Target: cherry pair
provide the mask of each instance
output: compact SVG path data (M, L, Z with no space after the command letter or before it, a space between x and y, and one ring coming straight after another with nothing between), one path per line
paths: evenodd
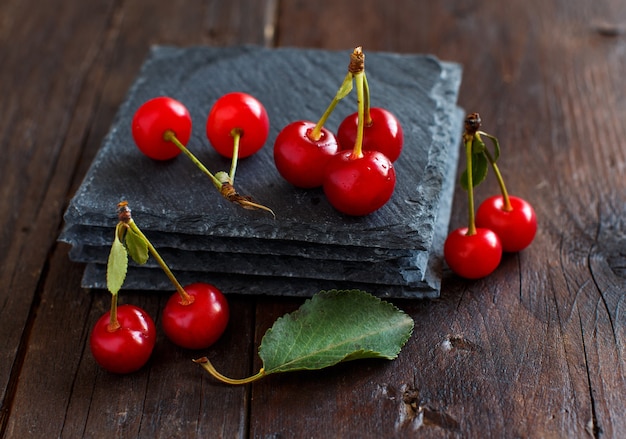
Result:
M111 306L116 311L110 311L101 316L95 325L90 337L90 349L95 360L104 369L114 373L123 374L130 373L138 370L146 364L150 357L156 342L156 327L154 321L146 311L136 305L125 304L120 306ZM196 283L184 287L188 294L194 298L193 307L183 304L176 294L171 297L163 311L162 318L163 329L167 337L177 345L190 349L202 349L210 346L219 338L225 329L229 315L228 306L225 298L219 290L210 284Z
M536 233L537 221L533 207L524 199L509 195L497 163L500 153L499 142L496 138L480 130L481 122L479 113L473 113L466 116L463 140L465 146L467 166L461 177L461 185L468 193L468 226L456 229L449 234L444 244L444 257L449 267L459 276L470 279L482 278L493 272L500 263L503 252L518 252L530 245ZM493 196L485 200L474 214L474 205L473 188L484 180L490 165L500 186L501 195ZM490 138L494 146L494 153L489 152L480 135Z
M400 124L394 115L384 108L370 107L370 94L364 67L364 54L360 46L352 52L347 75L330 104L318 122L303 120L293 122L283 128L274 142L274 159L277 169L283 178L296 187L307 189L322 187L329 203L339 211L348 215L361 216L371 213L383 206L392 196L396 180L396 175L393 163L400 155L403 143L403 132ZM344 119L338 128L336 135L323 126L339 101L352 92L353 80L356 86L358 110Z
M185 146L191 137L192 121L189 111L181 102L166 96L157 97L147 101L138 108L133 117L131 127L132 135L137 146L146 156L156 160L170 160L183 153L194 162L197 167L208 176L223 197L247 209L261 209L273 213L270 209L253 201L250 197L238 194L234 187L235 175L238 159L253 155L263 147L269 134L269 119L266 109L255 97L243 92L231 92L220 97L211 108L206 121L206 135L213 148L224 157L231 158L231 166L229 172L220 171L213 175Z
M111 372L123 374L133 372L139 369L148 361L156 342L156 327L154 321L146 311L134 305L128 304L117 307L118 295L125 278L128 264L128 254L136 263L145 264L149 253L154 257L178 291L170 297L163 310L161 322L164 333L176 345L189 349L205 349L217 341L225 331L230 315L228 303L222 292L213 285L198 282L182 287L154 247L135 223L126 202L118 204L119 221L107 266L107 286L112 295L110 311L106 313L96 322L90 337L90 346L93 357L100 366Z

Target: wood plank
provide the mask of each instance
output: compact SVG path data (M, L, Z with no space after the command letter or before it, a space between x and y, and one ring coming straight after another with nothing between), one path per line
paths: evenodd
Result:
M17 300L4 299L0 314L3 345L0 375L3 398L1 434L3 430L20 437L34 433L52 436L67 432L69 436L110 429L126 434L169 435L190 428L200 432L221 428L225 437L244 436L246 390L241 388L231 400L202 392L204 375L188 354L160 347L155 358L168 360L125 382L131 394L118 394L114 404L108 399L117 379L102 373L91 363L86 343L88 330L105 307L102 298L76 304L75 317L84 327L67 338L57 339L54 323L63 317L63 309L74 295L90 296L79 288L80 264L67 263L67 248L55 245L63 210L83 176L151 44L201 44L217 19L221 27L213 32L215 42L263 44L273 24L257 20L246 23L246 33L235 30L244 11L273 19L272 2L216 2L206 5L182 1L167 2L155 6L154 2L68 2L60 8L51 4L53 11L24 2L3 4L11 22L24 23L23 29L12 34L12 48L3 53L5 64L2 85L8 104L3 133L13 151L10 161L2 161L3 207L0 217L2 240L2 282ZM249 320L245 315L254 308L254 302L233 303L234 313L243 317L233 325L231 346L243 352L232 369L243 374L249 367ZM183 376L190 369L197 378L186 385L161 388L157 384L169 382L170 374ZM132 296L155 313L162 304L162 297ZM41 373L51 357L55 379L46 381ZM221 417L212 417L217 404L223 411ZM194 398L186 399L185 394L193 392ZM172 365L167 361L185 359ZM182 413L193 413L187 420ZM162 398L173 402L163 405ZM39 389L54 390L42 394ZM26 76L29 82L18 81Z
M626 42L618 25L626 19L620 0L590 2L523 1L419 4L411 1L383 2L364 0L360 11L338 2L282 2L270 1L205 2L80 2L65 0L62 5L12 1L1 3L0 49L1 139L8 151L0 166L0 282L3 286L0 302L0 387L3 399L0 436L90 437L105 432L122 437L222 436L227 437L408 437L486 437L614 437L626 429L622 411L626 401L625 234L626 154L622 144L625 118L622 59ZM189 361L192 354L169 346L162 334L150 366L133 376L117 377L97 369L85 345L91 326L108 305L106 292L79 290L81 267L67 260L67 247L54 244L64 206L77 187L151 44L270 44L274 40L278 45L346 49L361 43L368 50L429 53L463 63L465 70L460 102L468 110L482 112L485 130L499 136L504 151L500 164L512 192L532 201L541 227L533 246L520 254L506 256L501 267L490 278L469 283L447 273L441 300L396 303L416 319L416 332L396 361L356 361L322 371L271 376L249 388L218 385ZM221 371L232 376L247 376L261 367L255 353L263 333L277 317L296 308L301 300L258 298L258 304L239 297L233 300L234 318L224 339L208 353ZM122 297L157 314L166 298L135 291ZM465 193L456 190L452 228L465 222ZM481 199L497 190L492 175L475 193Z
M2 417L0 431L4 429L30 328L29 317L35 315L43 277L46 273L47 257L56 240L67 190L80 152L80 142L87 129L85 115L79 102L90 103L94 94L82 94L86 76L96 53L92 50L105 39L106 23L101 19L108 6L106 2L94 2L88 6L92 16L84 15L86 6L60 10L51 4L35 7L27 2L4 2L7 22L18 24L15 28L8 26L3 37L3 68L0 72L0 91L5 98L0 119L0 127L8 153L0 165L1 191L0 229L3 234L0 243L0 282L3 286L2 306L0 310L0 338L3 344L0 355L0 390L2 397ZM49 16L57 16L58 22L51 22ZM92 42L95 46L86 45L86 41Z
M575 27L556 41L555 54L574 39L578 49L586 49L586 58L570 57L561 60L564 75L559 79L551 77L547 79L546 95L554 142L547 145L546 154L553 166L562 171L546 178L548 187L558 188L550 205L560 221L547 227L558 246L559 269L567 292L556 291L559 305L559 319L564 335L567 362L582 376L576 393L587 394L590 402L586 422L586 430L595 435L616 436L626 427L620 406L624 407L626 359L622 306L626 282L623 274L616 270L615 259L624 249L624 195L626 187L623 180L624 151L619 139L624 135L622 102L625 96L621 86L621 62L615 51L623 41L616 41L597 32L590 22L581 17L580 23L589 31L582 36ZM556 195L569 192L573 194L565 199ZM581 370L574 368L584 361L585 368Z
M253 388L251 435L312 435L321 431L328 435L371 437L406 435L419 430L425 437L460 434L464 436L579 437L587 434L611 436L624 428L625 367L623 319L624 278L616 264L623 241L624 151L621 145L624 113L618 52L624 49L624 40L601 35L590 20L590 11L584 7L559 8L554 2L506 3L480 2L471 8L456 4L420 5L409 2L379 3L372 1L355 13L331 7L331 2L285 4L281 11L279 45L313 45L341 50L359 43L369 49L435 53L442 58L462 62L465 67L460 103L470 111L481 111L485 130L499 136L503 149L502 167L512 192L533 202L541 227L533 246L520 254L506 256L501 267L487 279L469 283L450 275L444 280L444 295L440 301L399 304L416 319L416 333L398 359L390 364L345 364L334 370L274 378ZM465 193L456 190L452 227L464 225L466 204ZM610 22L619 5L608 0L595 12ZM476 191L479 199L498 191L492 176ZM307 17L316 15L316 26L301 26ZM283 310L269 309L278 316Z

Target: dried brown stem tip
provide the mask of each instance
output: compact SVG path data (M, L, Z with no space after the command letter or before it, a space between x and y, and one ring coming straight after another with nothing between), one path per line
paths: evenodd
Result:
M479 113L471 113L466 117L465 122L465 128L466 134L471 135L475 134L479 130L481 126L481 119Z
M350 73L354 74L359 73L364 71L364 61L365 55L362 50L362 46L357 46L354 50L351 55L348 69Z
M123 201L117 204L117 212L119 221L124 223L127 224L131 219L131 210L128 206L128 202L127 201Z
M245 209L252 210L264 210L270 213L275 216L274 212L269 208L260 204L255 202L250 196L243 196L238 193L235 189L232 184L228 183L223 183L221 187L220 192L223 197L229 201L239 205Z

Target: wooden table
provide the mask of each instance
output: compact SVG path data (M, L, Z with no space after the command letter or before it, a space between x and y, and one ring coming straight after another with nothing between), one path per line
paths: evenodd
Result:
M8 0L0 4L0 136L4 153L0 165L0 385L2 401L0 432L4 437L256 437L623 437L626 431L626 143L626 88L623 77L626 60L626 8L621 0L528 0L455 2L375 1L362 2L271 0L196 1ZM87 343L91 327L110 304L107 291L85 291L79 285L84 266L68 260L68 246L57 242L64 210L87 170L151 44L228 46L242 44L347 49L362 44L366 50L432 54L465 66L459 101L464 110L481 112L485 130L498 136L504 152L500 162L511 192L533 202L540 226L533 246L518 254L506 255L499 269L486 279L468 282L446 272L440 300L394 302L416 320L415 332L396 361L355 361L324 370L272 376L252 385L235 387L219 384L190 361L194 354L175 347L160 333L151 363L136 374L117 376L104 372L93 361ZM231 376L246 376L261 367L256 351L261 336L277 317L300 306L301 300L230 296L233 318L224 337L208 353L218 368ZM127 292L126 299L157 315L168 294ZM466 193L457 188L450 227L462 226L466 217ZM495 189L493 176L475 192L482 199Z

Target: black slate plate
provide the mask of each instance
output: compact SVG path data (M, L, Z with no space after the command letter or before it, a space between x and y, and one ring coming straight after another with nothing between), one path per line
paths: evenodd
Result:
M307 245L314 250L297 252L301 247L282 241L275 248L276 253L247 253L245 246L237 246L240 252L232 252L228 247L228 243L241 244L242 239L223 241L220 250L206 248L191 237L182 242L172 238L172 234L157 234L159 253L174 271L198 272L214 274L240 274L265 277L310 280L347 281L404 287L409 290L436 291L439 284L432 284L433 276L428 276L429 251L418 250L408 251L395 257L378 248L367 257L359 254L371 249L351 246L319 246ZM69 256L74 260L92 264L106 264L111 242L112 228L97 228L90 234L84 230L86 236L83 242L74 242ZM446 176L442 195L447 198L451 197L456 170L452 166ZM439 220L447 224L449 203L440 203ZM439 265L441 257L439 248L435 246L431 250L430 259ZM459 152L455 141L448 146L450 157ZM143 267L159 269L156 262L151 258ZM463 114L457 112L459 122ZM171 288L166 282L164 288ZM436 228L445 231L445 227ZM269 239L263 243L272 243Z
M320 190L299 190L284 182L273 166L272 143L281 127L296 119L316 120L332 98L345 73L350 51L339 52L293 49L266 49L255 47L219 48L199 47L183 49L157 46L152 51L125 102L121 107L111 130L65 215L66 227L61 239L79 246L82 239L88 240L89 228L113 228L116 222L115 207L120 200L128 200L144 231L172 237L193 236L236 242L243 252L258 252L258 242L272 242L271 254L281 254L281 243L291 242L293 247L310 245L315 248L360 248L369 257L378 253L413 255L418 251L422 276L426 277L427 261L441 251L432 244L437 229L447 230L449 213L451 191L444 191L444 180L456 171L458 135L460 131L460 120L456 100L461 74L461 66L440 61L431 56L366 53L366 66L374 105L387 107L399 117L405 132L405 150L396 164L398 182L392 201L373 214L358 219L339 214L326 202ZM228 169L229 163L210 148L204 136L204 121L212 103L222 94L236 90L252 93L264 103L270 116L272 132L263 151L239 163L236 185L241 193L250 194L276 211L277 219L263 213L246 211L221 199L207 178L182 156L167 163L155 162L145 157L134 147L130 133L130 121L136 108L149 98L160 95L171 95L187 105L194 121L194 132L188 146L213 171ZM355 110L355 101L348 98L340 104L327 126L333 130L345 115ZM251 248L245 248L246 243L255 243Z

